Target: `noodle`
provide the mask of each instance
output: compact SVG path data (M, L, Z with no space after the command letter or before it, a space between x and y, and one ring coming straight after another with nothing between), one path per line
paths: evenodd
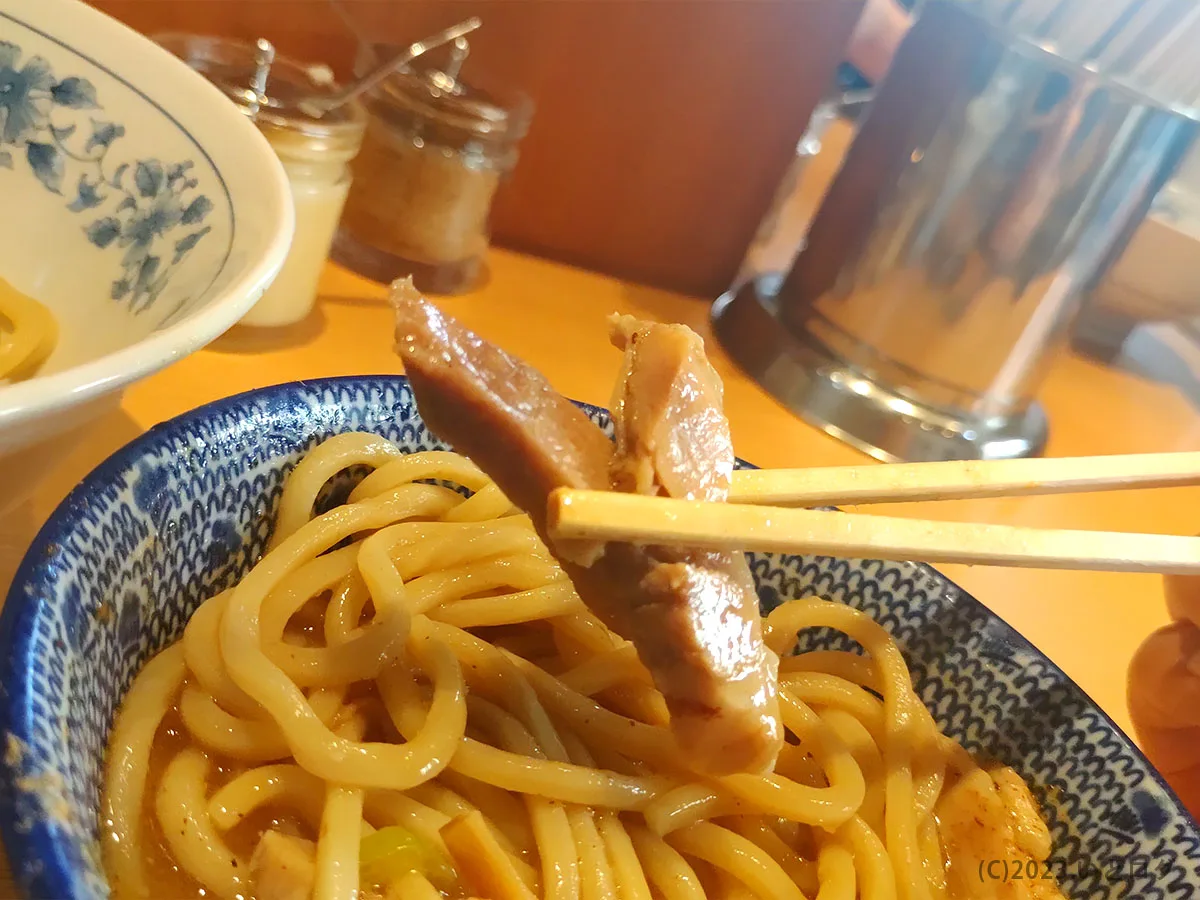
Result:
M668 727L666 708L632 645L608 631L584 606L531 527L480 470L452 452L405 454L379 437L351 434L329 439L310 452L287 480L269 552L236 586L199 606L180 641L147 663L128 692L112 730L105 778L102 847L115 898L205 896L265 900L377 898L550 898L556 900L698 900L706 896L824 900L952 900L980 895L956 873L980 850L955 823L972 820L975 802L996 834L1008 836L995 852L1041 861L1049 852L1049 834L1015 772L983 769L943 734L915 693L900 650L885 630L856 609L817 600L789 601L765 619L765 640L780 656L780 709L788 740L773 772L715 777L695 775ZM864 647L867 655L821 650L790 657L798 631L820 626L838 629ZM314 513L328 480L351 465L373 468L341 507Z
M138 675L126 696L121 715L113 727L107 756L105 801L102 815L110 876L134 896L147 896L148 890L140 859L142 801L146 793L149 760L152 742L184 678L185 670L183 655L177 644L151 660Z
M53 351L58 337L58 322L46 306L19 292L5 281L0 278L0 383L19 380L33 375Z
M243 873L247 871L246 860L239 860L218 833L209 815L205 796L211 765L206 755L198 749L186 748L173 758L163 774L156 796L155 809L158 822L172 856L181 868L195 880L224 900L233 900L245 892Z

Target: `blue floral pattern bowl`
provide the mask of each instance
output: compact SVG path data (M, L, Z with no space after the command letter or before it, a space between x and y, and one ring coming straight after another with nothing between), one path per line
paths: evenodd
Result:
M444 446L423 426L405 378L380 376L312 381L263 389L212 404L150 430L103 464L66 498L39 535L22 564L0 618L0 646L4 647L0 723L6 748L0 785L0 826L18 884L32 897L97 898L108 894L96 847L97 815L106 735L123 692L146 658L180 636L187 618L201 601L237 581L264 551L285 476L311 447L330 435L350 431L377 432L412 452ZM916 564L757 554L750 557L764 610L796 597L817 595L866 610L898 638L920 693L944 730L971 750L1013 765L1031 783L1049 818L1056 848L1049 868L1074 900L1189 900L1200 885L1200 831L1140 753L1076 685L1009 627L931 568ZM813 632L805 640L831 646L836 638ZM598 423L608 424L605 411L587 407ZM981 878L1011 877L998 867Z
M61 330L55 351L36 377L10 386L0 380L0 454L79 418L61 412L163 366L220 335L253 304L281 266L292 235L292 200L284 172L266 140L222 93L166 51L77 0L0 0L0 193L5 202L0 221L0 278L52 308Z

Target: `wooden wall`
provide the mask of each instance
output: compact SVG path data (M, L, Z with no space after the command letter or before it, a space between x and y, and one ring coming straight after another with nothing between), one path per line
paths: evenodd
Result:
M523 88L538 108L517 171L498 198L493 221L497 243L653 285L711 298L727 288L786 168L813 105L830 84L862 0L342 0L362 31L377 43L407 43L470 15L481 15L485 27L472 38L472 53L464 73ZM272 39L283 53L308 61L325 61L344 77L352 62L356 43L326 0L96 0L97 6L145 33L170 30Z

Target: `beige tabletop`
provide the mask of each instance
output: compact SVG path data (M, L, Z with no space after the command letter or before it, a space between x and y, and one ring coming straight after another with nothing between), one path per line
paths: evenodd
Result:
M69 437L0 462L0 585L6 588L33 535L72 486L112 452L153 425L206 402L265 385L330 376L400 372L400 364L391 351L391 328L383 288L330 266L323 280L324 299L307 322L258 336L236 329L210 347L127 389L119 404ZM441 301L444 307L476 330L540 367L566 395L604 405L617 373L618 357L608 344L603 318L614 311L691 325L708 337L707 303L499 251L492 256L490 283L471 295ZM1126 730L1131 730L1124 692L1127 665L1141 640L1168 621L1157 576L942 566L943 571L1015 627L1054 660ZM1051 422L1050 456L1200 449L1200 416L1176 390L1106 369L1068 354L1057 360L1041 393ZM939 503L890 508L889 514L1050 527L1075 527L1172 533L1200 532L1200 487L1174 490ZM865 457L792 416L743 375L710 340L711 355L727 386L726 401L738 455L764 466L821 466L867 462ZM0 897L14 895L7 868L0 871Z

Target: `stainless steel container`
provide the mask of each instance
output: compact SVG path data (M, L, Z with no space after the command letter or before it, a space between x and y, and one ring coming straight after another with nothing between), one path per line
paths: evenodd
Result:
M1044 445L1048 426L1033 397L1052 354L1064 341L1079 304L1120 253L1197 135L1197 123L1188 113L1156 105L1143 95L984 20L952 1L929 0L862 119L805 229L804 248L784 272L754 271L714 306L714 331L737 362L800 415L882 460L1001 458L1037 454Z

